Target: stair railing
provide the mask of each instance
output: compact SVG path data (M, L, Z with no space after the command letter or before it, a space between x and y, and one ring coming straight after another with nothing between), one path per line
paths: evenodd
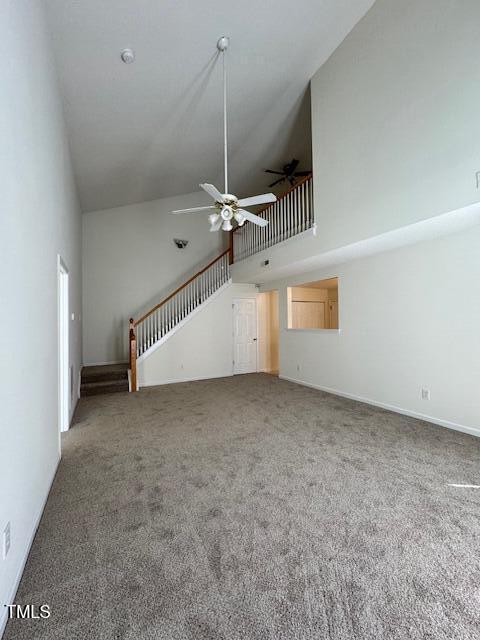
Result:
M239 261L311 228L314 222L313 211L313 182L311 174L301 179L301 180L273 203L260 210L257 215L265 218L270 222L265 228L246 222L242 227L238 227L232 232L233 242L233 254L235 262Z
M229 268L231 261L231 250L230 247L179 287L172 293L137 320L130 319L129 328L130 381L131 391L137 391L137 359L156 343L160 340L228 281L230 277Z

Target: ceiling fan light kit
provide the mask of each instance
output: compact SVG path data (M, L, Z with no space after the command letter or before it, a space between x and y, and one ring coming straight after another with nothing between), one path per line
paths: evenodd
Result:
M269 224L267 220L250 212L242 207L274 202L278 199L272 192L239 200L235 195L228 193L228 158L227 115L227 77L226 54L229 44L229 38L223 35L217 42L217 47L223 58L223 123L224 145L224 191L223 195L213 184L203 183L198 185L215 200L214 205L172 211L171 214L196 213L211 210L216 210L209 215L210 231L215 233L221 229L228 232L233 230L232 219L241 227L247 220L263 228Z

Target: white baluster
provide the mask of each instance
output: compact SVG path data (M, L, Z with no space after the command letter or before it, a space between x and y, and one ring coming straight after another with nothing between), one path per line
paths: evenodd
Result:
M271 244L275 244L277 240L278 226L278 203L276 202L270 206L270 212L269 235L272 237Z
M313 226L314 222L314 211L313 190L313 180L310 178L308 182L309 198L309 226Z
M300 220L300 227L299 231L301 232L304 230L304 226L305 204L305 193L304 184L302 184L300 188L300 199L301 203Z
M299 232L302 232L304 229L304 219L305 211L304 190L304 184L301 184L299 188L300 196L300 207L299 228Z
M301 187L302 191L302 221L301 225L302 227L301 231L305 231L307 227L307 184L303 183Z
M281 242L283 238L283 200L279 200L278 202L279 208L279 242Z
M271 221L269 226L271 226L271 230L270 232L272 239L272 244L275 244L277 241L277 213L278 209L276 201L271 207Z
M298 189L297 189L293 191L295 203L295 218L293 230L292 236L298 233L299 213L300 204L299 197Z

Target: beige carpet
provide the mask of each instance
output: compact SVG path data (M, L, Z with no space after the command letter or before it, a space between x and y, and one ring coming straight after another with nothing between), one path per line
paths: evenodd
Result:
M450 487L449 483L480 484L479 439L285 382L266 375L251 375L227 379L175 385L126 394L81 399L74 428L63 438L63 458L15 602L51 606L51 619L9 622L6 640L198 639L203 640L332 640L394 639L470 640L480 638L480 490Z

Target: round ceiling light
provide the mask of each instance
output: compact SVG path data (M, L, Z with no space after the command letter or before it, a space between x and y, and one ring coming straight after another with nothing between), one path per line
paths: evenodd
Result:
M129 48L127 48L121 51L121 57L122 61L126 64L130 64L133 63L135 59L135 55L133 50Z

